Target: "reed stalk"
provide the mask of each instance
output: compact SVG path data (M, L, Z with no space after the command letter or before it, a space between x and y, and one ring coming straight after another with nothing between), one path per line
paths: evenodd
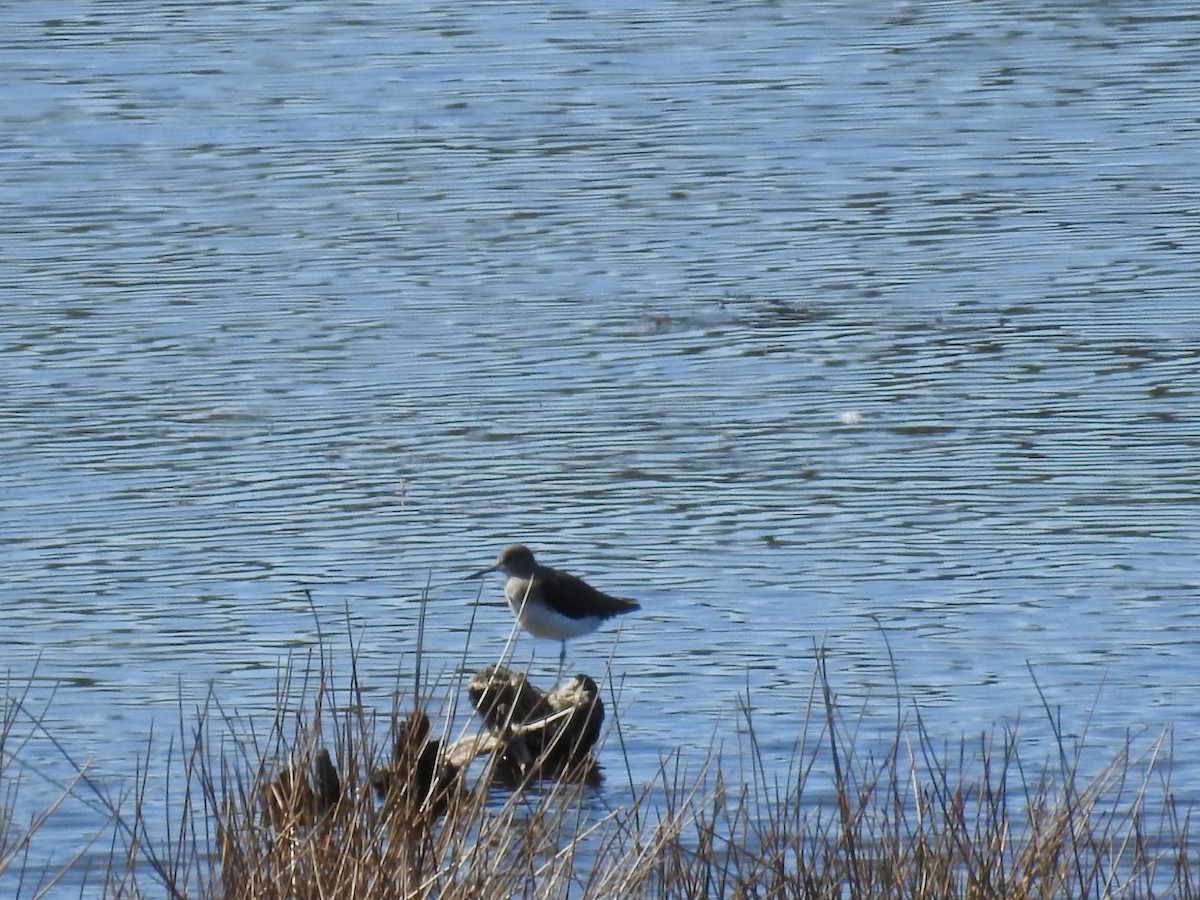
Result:
M639 784L611 740L601 749L615 775L600 789L562 782L502 788L482 760L468 770L459 790L382 802L369 788L371 774L406 757L392 744L440 692L448 710L457 688L420 676L380 722L362 704L353 640L348 673L336 673L325 635L317 654L281 669L274 718L258 724L225 710L215 692L199 710L183 711L167 752L172 823L148 821L149 746L126 793L116 799L98 789L83 765L61 796L83 796L112 820L113 849L108 870L95 880L102 896L206 898L501 898L706 898L710 897L901 898L1197 897L1200 879L1190 840L1191 807L1178 799L1171 783L1170 733L1129 738L1098 767L1081 740L1069 740L1060 715L1042 695L1056 751L1050 760L1024 759L1016 726L948 742L930 733L917 706L906 715L899 703L892 738L868 741L857 734L854 716L841 708L821 647L789 770L781 776L764 761L749 694L741 700L738 747L724 753L713 746L689 772L684 752L665 753L655 776ZM44 715L27 711L27 696L10 687L0 726L0 778L6 810L18 782L11 771L22 750L18 721L39 732ZM20 864L55 803L25 824L0 817L0 873ZM432 737L448 738L449 714L432 728ZM44 877L39 889L49 889L70 863ZM612 716L608 732L619 734L619 716Z

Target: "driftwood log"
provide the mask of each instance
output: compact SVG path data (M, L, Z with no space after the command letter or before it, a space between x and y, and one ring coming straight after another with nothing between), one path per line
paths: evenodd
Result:
M430 724L427 714L418 709L399 723L396 730L391 764L372 773L370 783L385 812L393 821L412 826L429 823L444 814L451 802L464 797L466 792L461 777L463 766L452 762L446 755L443 741L429 738Z
M567 781L598 785L602 776L592 750L600 736L605 711L595 680L579 674L557 689L546 693L532 685L524 674L495 665L479 670L467 683L467 694L488 731L450 744L430 737L430 722L424 711L416 710L396 726L391 763L371 773L369 783L393 824L411 827L427 826L442 816L453 802L467 796L463 774L473 759L490 754L494 764L493 775L500 783L516 787L540 780ZM264 816L279 832L293 825L309 826L332 818L346 795L329 751L320 747L311 758L285 770L261 792Z
M467 684L468 697L489 730L487 734L458 741L447 750L448 763L461 768L478 755L490 754L494 760L496 777L504 783L518 785L538 780L568 780L591 784L599 784L600 770L591 752L599 738L604 717L604 709L596 681L585 675L577 675L561 687L546 693L530 684L525 675L499 666L488 666L476 673Z
M343 789L337 770L327 749L319 748L309 764L302 762L286 769L263 789L261 798L263 815L278 832L293 826L307 826L331 816L343 798Z

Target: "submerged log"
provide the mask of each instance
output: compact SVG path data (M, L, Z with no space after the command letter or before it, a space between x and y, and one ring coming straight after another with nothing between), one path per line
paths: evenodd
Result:
M479 754L490 753L496 764L496 774L502 781L515 785L542 779L575 781L594 785L600 782L600 770L591 752L599 738L604 717L604 709L596 681L585 675L577 675L561 687L547 693L531 685L525 675L499 666L489 666L476 673L467 684L468 697L489 729L490 734L457 742L448 749L448 757L461 766Z
M478 672L467 684L468 696L489 731L448 744L431 737L428 716L419 709L396 725L391 764L371 772L370 784L381 804L381 811L394 826L418 828L439 819L453 803L469 796L463 776L472 759L489 753L495 762L494 776L501 782L515 787L540 779L600 784L600 770L591 752L600 736L605 711L593 679L580 674L556 690L546 693L531 685L524 674L493 665Z
M343 798L341 781L328 749L320 748L312 759L311 773L306 765L300 764L287 768L262 790L262 808L264 816L278 832L293 825L308 826L331 815Z
M370 774L370 783L386 815L396 822L415 826L423 822L427 824L442 815L451 801L465 794L461 776L461 767L447 757L442 740L429 739L430 725L428 717L422 710L417 710L399 723L396 729L391 764Z

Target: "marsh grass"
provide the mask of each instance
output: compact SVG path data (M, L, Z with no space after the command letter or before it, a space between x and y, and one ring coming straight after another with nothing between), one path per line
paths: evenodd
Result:
M14 891L22 896L41 897L52 895L107 831L107 827L101 827L59 856L66 857L51 862L37 856L33 850L34 842L52 817L77 794L89 777L86 767L76 765L47 732L41 722L53 700L53 694L38 707L30 708L30 694L37 677L36 667L24 683L15 683L10 674L5 680L0 710L0 891ZM48 738L62 752L73 773L64 783L29 766L24 758L29 747ZM20 796L25 785L26 776L50 786L52 798L19 821L14 811L23 806Z
M354 646L344 681L333 669L324 636L319 654L281 670L274 718L258 723L225 709L215 694L197 711L180 710L179 731L167 738L170 822L150 821L145 800L151 779L143 756L128 792L112 799L95 785L82 765L61 797L83 794L113 821L108 871L92 879L103 896L271 898L712 897L1196 897L1199 880L1190 844L1190 808L1177 802L1170 778L1169 733L1129 739L1101 765L1065 732L1059 713L1043 701L1055 747L1050 759L1025 760L1016 728L948 742L929 733L917 708L897 707L894 733L885 741L862 739L855 715L840 708L821 648L788 772L774 772L764 760L749 695L740 704L737 749L726 753L711 749L693 771L684 766L696 753L665 753L654 778L635 784L610 702L608 739L601 749L610 779L602 788L542 783L515 791L493 784L488 763L476 762L449 800L407 794L381 802L367 786L371 773L395 761L394 738L408 715L439 697L449 706L433 730L446 739L458 686L418 675L380 722L361 703ZM9 694L0 737L4 797L18 786L9 771L21 748L12 726L25 713L24 698ZM44 818L17 825L6 816L0 823L0 866L20 865ZM328 786L328 764L338 771L336 790ZM66 867L41 879L50 886Z

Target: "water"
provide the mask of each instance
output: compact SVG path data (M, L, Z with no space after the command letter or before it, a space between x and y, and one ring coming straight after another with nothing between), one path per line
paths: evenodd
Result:
M1037 686L1103 762L1133 735L1174 725L1175 784L1196 784L1197 541L1200 191L1194 184L1200 17L1175 5L1052 4L1033 11L996 0L971 4L526 4L298 6L22 3L0 12L8 87L0 101L0 257L4 415L0 438L0 582L6 669L45 703L45 726L107 783L119 785L132 760L213 686L230 708L270 710L280 660L309 653L318 633L303 588L310 588L325 632L354 632L367 702L386 713L400 672L410 671L420 591L429 584L428 664L449 678L470 631L469 669L495 659L511 617L462 580L513 539L645 608L623 624L613 662L635 781L652 780L660 756L681 745L696 757L736 726L738 696L749 690L764 751L783 770L802 726L817 643L827 644L840 701L883 734L893 727L895 692L884 637L891 643L902 702L947 739L1019 720L1034 742L1047 734ZM37 852L59 860L95 816L74 803L54 815ZM599 671L616 630L573 643L574 668ZM58 752L37 738L22 757L41 773L64 773ZM53 790L29 773L21 797L33 807ZM537 644L534 670L553 673L557 647Z

